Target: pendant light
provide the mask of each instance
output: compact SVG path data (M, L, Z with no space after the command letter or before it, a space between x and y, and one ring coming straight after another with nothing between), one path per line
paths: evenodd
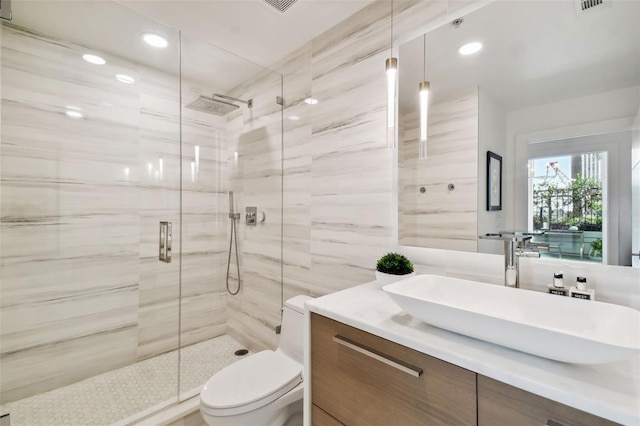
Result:
M398 65L398 59L393 56L393 0L391 0L391 27L390 50L390 57L386 59L385 66L386 66L387 82L387 146L395 149L395 133L394 129L395 125L395 108L396 84Z
M427 131L428 109L430 82L426 80L426 33L423 36L423 80L419 84L420 119L420 130L419 151L418 155L419 159L427 159Z

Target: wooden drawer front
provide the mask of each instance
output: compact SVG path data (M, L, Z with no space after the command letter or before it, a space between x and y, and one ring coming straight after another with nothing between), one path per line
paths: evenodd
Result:
M478 426L511 425L526 426L530 425L541 426L549 424L555 426L585 426L616 425L617 423L595 416L523 390L483 376L478 374Z
M312 426L342 426L343 424L338 421L314 404L312 404Z
M312 402L346 425L457 425L476 425L476 374L472 372L316 314L312 314L312 347L311 351L312 381ZM413 376L414 370L423 371L419 377ZM333 340L337 335L340 342ZM365 354L358 348L364 348Z

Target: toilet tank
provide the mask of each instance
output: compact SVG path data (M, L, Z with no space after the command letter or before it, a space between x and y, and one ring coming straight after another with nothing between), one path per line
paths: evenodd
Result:
M282 352L288 356L301 364L303 363L304 331L304 302L313 298L309 296L299 295L287 300L283 309L283 313L282 326L278 351Z

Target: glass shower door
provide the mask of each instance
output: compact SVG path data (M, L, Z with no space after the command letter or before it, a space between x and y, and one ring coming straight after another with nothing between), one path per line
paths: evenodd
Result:
M11 425L106 424L130 420L177 401L179 328L180 158L179 32L140 16L113 2L29 2L13 2L13 22L2 24L1 80L2 84L0 183L0 295L0 402L11 414ZM160 222L172 222L172 263L159 260ZM140 35L153 32L169 40L165 50L145 44Z
M282 293L282 108L276 99L282 95L282 78L279 74L183 33L182 38L182 201L182 264L180 396L182 400L197 394L204 383L220 369L241 358L234 353L244 347L275 347L277 343L276 326L280 324ZM256 209L252 220L245 218L249 209Z

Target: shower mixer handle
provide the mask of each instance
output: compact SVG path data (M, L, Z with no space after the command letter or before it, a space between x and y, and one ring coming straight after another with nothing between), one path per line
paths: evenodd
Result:
M257 222L257 207L246 207L245 220L246 225L251 226L256 226Z

